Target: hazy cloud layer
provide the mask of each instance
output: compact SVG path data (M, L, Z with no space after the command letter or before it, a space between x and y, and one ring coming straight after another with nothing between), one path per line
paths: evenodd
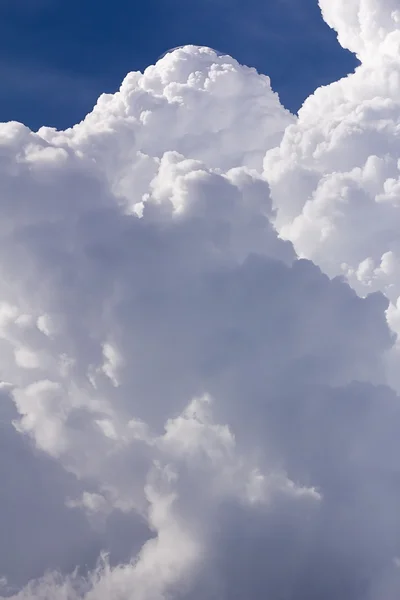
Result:
M387 51L382 27L394 32L388 3L337 4L337 12L321 3L330 24L338 28L341 42L358 52L375 44L387 76L366 59L355 75L310 97L297 120L280 106L267 78L205 48L179 48L142 74L130 73L117 94L100 98L93 112L81 123L63 133L44 127L36 134L17 122L0 125L0 259L1 443L0 538L0 595L21 600L121 600L283 598L288 599L397 600L400 585L399 454L400 403L387 378L387 357L395 343L384 314L390 301L380 292L364 297L366 291L382 290L389 298L398 281L389 267L384 285L356 286L353 272L359 260L393 251L396 197L396 70L399 56ZM328 275L345 274L356 291L341 279L329 279ZM382 187L390 197L377 201ZM345 208L338 219L340 197Z

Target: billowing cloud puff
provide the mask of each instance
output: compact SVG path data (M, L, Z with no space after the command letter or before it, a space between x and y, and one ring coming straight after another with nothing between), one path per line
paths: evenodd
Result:
M286 126L294 121L294 117L280 105L278 96L271 90L269 78L258 74L254 69L241 66L229 56L219 56L210 49L187 46L166 54L155 66L148 67L143 74L135 72L127 76L116 94L102 94L92 112L79 124L63 133L43 127L38 134L54 145L71 147L90 156L106 173L114 193L128 199L131 204L141 197L157 170L157 161L168 151L177 151L186 157L201 160L209 167L227 170L238 165L261 170L264 151L277 145Z
M320 3L329 22L338 29L339 37L343 44L356 51L363 45L370 50L371 56L360 51L362 63L353 74L329 86L317 90L305 103L300 111L297 123L287 128L280 147L267 152L264 170L271 186L274 204L278 211L276 225L282 237L292 241L298 254L311 259L330 275L344 275L360 295L381 289L395 305L388 311L392 329L399 330L396 305L400 294L400 273L398 264L400 257L399 213L400 191L400 53L395 41L400 39L400 13L391 1L362 0L344 3Z
M268 79L208 49L186 47L173 52L142 74L129 74L117 95L104 97L82 123L62 133L44 127L36 133L15 122L0 126L1 223L0 228L0 337L4 455L17 457L0 465L5 495L0 496L0 521L16 542L12 547L7 536L0 537L0 595L20 600L130 600L266 598L395 599L399 586L400 529L397 514L400 497L398 464L400 415L398 396L386 384L385 355L394 343L384 315L389 302L378 292L361 299L342 279L329 279L312 261L298 260L291 243L277 236L273 223L283 229L297 213L286 197L278 202L282 149L297 126L270 89ZM267 158L275 208L261 170L263 154L282 142L281 148ZM299 176L297 207L301 206L303 187ZM29 470L34 484L20 475Z
M338 39L342 46L356 53L362 61L373 61L381 54L399 58L400 54L400 11L397 0L338 0L334 2L330 0L319 0L324 20L338 32Z

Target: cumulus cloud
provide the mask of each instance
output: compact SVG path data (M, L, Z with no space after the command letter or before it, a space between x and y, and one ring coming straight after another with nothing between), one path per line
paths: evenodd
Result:
M265 173L271 186L274 205L277 209L276 226L283 238L291 240L298 254L311 259L330 275L344 275L360 295L379 290L393 302L387 315L392 328L398 333L398 299L400 295L399 260L400 255L399 240L400 147L399 136L400 102L400 14L396 3L386 0L358 0L332 3L321 0L323 14L331 25L337 28L339 41L345 46L358 53L362 62L355 72L342 80L317 91L304 103L296 124L289 126L279 147L268 152L265 161ZM395 366L392 381L399 386L397 370Z
M400 47L400 34L399 30L400 20L400 11L396 0L339 0L335 3L328 0L319 0L323 17L328 24L337 31L339 43L346 48L357 54L363 62L367 60L373 61L377 56L382 54L398 58Z
M305 106L297 122L280 104L266 77L210 50L188 46L173 51L143 73L129 74L117 94L101 97L92 113L72 129L60 132L45 127L34 133L17 122L0 125L0 177L2 182L0 236L0 343L5 435L3 456L12 456L14 446L23 449L17 462L5 461L0 500L0 525L7 522L9 534L0 538L0 595L20 600L129 600L261 598L395 599L399 586L398 464L400 413L398 397L387 385L386 357L394 342L385 317L388 299L380 292L361 297L322 260L302 248L290 229L306 204L303 191L328 175L315 157L304 174L295 142L308 149L307 132L301 129ZM390 163L391 124L380 133ZM355 170L349 153L337 152L337 161ZM22 474L44 481L37 492ZM350 243L342 232L343 254ZM296 252L316 261L328 274Z

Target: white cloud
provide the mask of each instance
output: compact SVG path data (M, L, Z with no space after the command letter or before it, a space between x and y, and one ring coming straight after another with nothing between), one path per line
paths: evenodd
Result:
M117 95L104 97L82 123L62 133L44 127L36 135L18 123L1 124L0 319L1 378L9 406L11 397L19 416L5 410L2 421L18 443L35 442L17 466L7 463L2 480L15 502L8 514L0 498L0 523L14 523L16 547L10 549L10 536L0 537L0 558L7 555L1 587L20 600L186 599L287 597L362 600L380 589L389 600L396 583L399 548L398 500L399 405L397 395L385 385L385 355L393 343L385 318L386 299L378 293L362 299L341 279L331 280L309 261L297 260L291 244L277 237L272 221L287 233L305 204L305 189L325 182L326 164L314 156L306 173L299 158L322 134L302 127L306 106L297 123L280 105L265 77L209 50L186 46L168 55L144 74L129 74ZM334 155L338 165L344 163L354 182L376 187L376 159L356 170L363 143L353 156L350 146ZM31 512L36 496L11 486L15 472L22 474L33 464L48 486L39 511ZM17 551L21 545L30 557L38 539L47 545L29 569ZM55 494L54 526L41 534L34 528L46 523L47 503ZM261 174L263 154L283 142L265 161L277 210L275 215L267 183ZM380 136L389 168L392 121ZM380 269L388 278L397 270L392 255L385 255ZM313 117L318 124L325 118L315 95ZM342 233L340 249L344 254L350 243ZM6 441L4 456L12 451L12 442ZM359 97L366 93L360 82Z
M400 147L399 134L400 104L400 14L396 3L389 0L357 0L333 3L321 0L320 4L329 23L338 29L340 43L359 53L362 63L353 74L327 87L318 89L305 103L300 112L298 122L287 129L280 147L267 153L264 170L272 188L273 201L278 211L276 225L282 236L292 241L298 254L311 259L330 275L344 275L360 295L379 290L384 292L393 304L389 312L389 320L395 331L399 331L395 309L400 293L400 281L398 263L400 255L399 219L400 179ZM399 386L398 370L395 366L390 377L394 385ZM396 352L394 364L399 360Z
M338 32L338 40L346 48L358 54L362 61L375 61L377 55L384 54L398 59L400 50L400 11L397 0L338 0L334 2L330 0L319 0L323 16L327 23Z

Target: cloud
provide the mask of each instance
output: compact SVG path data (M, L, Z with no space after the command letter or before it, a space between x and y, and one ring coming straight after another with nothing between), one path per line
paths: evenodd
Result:
M274 205L277 209L276 225L282 237L292 241L298 254L312 260L331 276L343 274L360 295L373 291L382 290L393 303L388 315L392 328L398 332L397 302L400 295L398 215L400 176L398 123L400 116L400 63L400 13L391 1L358 1L334 4L321 1L322 10L329 23L337 29L340 43L359 54L362 63L352 75L317 91L304 104L297 123L287 128L280 147L267 153L265 164L265 174L271 186ZM398 377L394 368L391 381L398 387Z
M377 56L385 55L398 58L400 47L400 34L399 30L400 14L396 0L339 0L333 3L328 0L319 0L323 16L327 23L338 32L338 39L342 46L356 53L362 61L374 61Z
M7 386L3 386L1 394L0 417L0 477L1 481L0 520L2 539L0 546L0 594L12 594L32 579L40 577L48 570L74 571L77 565L75 556L79 556L82 564L94 569L101 550L105 547L109 548L112 564L121 559L121 552L127 545L127 536L129 536L129 551L141 538L145 540L149 533L146 527L136 519L126 519L118 510L102 529L92 527L83 512L68 508L68 499L82 495L85 489L79 481L43 452L38 451L27 437L19 435L12 423L18 416ZM119 538L116 544L115 535Z
M269 77L258 75L255 69L241 66L229 56L218 56L211 49L186 46L169 53L154 66L148 67L144 73L129 73L116 95L103 94L99 99L95 108L82 123L67 131L57 133L44 127L39 134L50 142L58 145L64 143L87 150L99 161L106 161L110 168L117 163L119 168L131 166L138 151L152 157L161 158L164 153L171 150L179 152L186 157L202 160L210 167L226 170L240 165L259 169L266 149L274 147L280 140L282 132L289 123L294 122L294 117L280 105L278 96L271 90ZM113 169L111 175L123 179L123 173L116 174ZM241 144L236 143L240 137Z
M4 416L11 436L3 452L7 457L14 443L27 445L18 465L8 464L1 486L20 499L24 483L13 493L12 477L29 470L33 460L48 490L38 512L31 512L36 497L25 493L26 504L11 516L15 538L31 557L36 540L46 547L33 569L13 555L2 572L3 594L19 600L198 599L255 597L364 599L377 596L392 600L398 587L399 527L397 515L399 402L395 392L387 386L385 357L394 342L384 314L389 302L380 292L361 298L342 278L331 279L312 262L298 259L291 244L278 236L272 223L284 228L286 213L296 212L287 197L277 202L288 136L302 124L281 107L266 78L211 50L189 46L173 51L143 73L130 73L115 96L103 96L82 123L62 133L46 127L34 133L19 123L1 124L0 320L1 378L17 413ZM17 515L38 514L37 523L44 524L52 494L56 525L43 534ZM273 194L261 172L263 156L268 149L267 170ZM8 536L0 539L0 558L9 550ZM0 517L8 514L0 496ZM304 190L299 177L298 207ZM289 176L281 185L294 184Z

